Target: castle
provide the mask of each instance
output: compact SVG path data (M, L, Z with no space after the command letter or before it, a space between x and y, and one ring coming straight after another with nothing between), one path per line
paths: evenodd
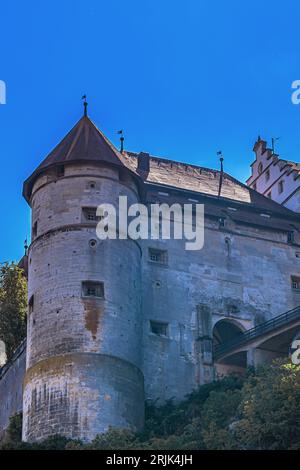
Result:
M23 410L23 440L37 441L56 434L88 441L111 426L136 429L143 428L145 400L181 400L200 385L212 381L216 375L233 371L242 373L249 364L256 365L287 354L290 343L299 329L300 281L300 216L223 172L138 153L118 151L85 114L73 128L24 183L23 194L32 211L32 237L26 260L28 264L28 330L26 342L17 350L12 361L0 370L0 431L5 431L11 414ZM202 251L185 251L183 240L99 240L96 235L97 206L104 202L116 205L120 195L127 196L129 203L202 203L205 211L205 242ZM292 309L283 322L281 314Z

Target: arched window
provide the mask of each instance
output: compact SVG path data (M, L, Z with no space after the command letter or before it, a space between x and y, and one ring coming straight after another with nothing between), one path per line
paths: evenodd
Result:
M263 170L263 164L260 162L258 166L258 173L261 174Z

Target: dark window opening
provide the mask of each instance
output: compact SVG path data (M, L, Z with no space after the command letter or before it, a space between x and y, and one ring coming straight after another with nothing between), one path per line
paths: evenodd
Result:
M168 262L168 254L167 250L163 250L151 248L149 248L149 260L153 262L166 265Z
M219 228L225 228L225 219L224 217L220 217L219 220Z
M86 281L82 282L82 296L87 297L105 298L104 297L104 284L101 282L89 281Z
M32 228L32 239L36 238L37 234L37 221L35 221Z
M283 181L279 181L278 186L278 191L280 195L284 190L284 181L282 180Z
M166 323L154 321L150 321L150 324L151 332L159 336L167 336L167 334L168 324Z
M294 241L294 233L293 231L289 231L287 234L287 242L289 243L293 243Z
M84 220L90 222L96 221L100 221L103 217L103 215L97 215L97 208L91 207L85 207L87 208L82 208L83 216Z
M293 290L300 290L300 277L295 276L291 276L291 286Z
M34 307L34 295L32 295L29 300L28 305L28 311L30 315L33 311Z
M59 177L63 177L65 173L65 169L64 165L61 165L57 167L57 176Z

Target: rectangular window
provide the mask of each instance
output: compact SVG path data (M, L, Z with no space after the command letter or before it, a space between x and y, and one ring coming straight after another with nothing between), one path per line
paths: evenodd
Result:
M37 236L37 221L35 221L32 228L32 239L35 239Z
M59 177L63 177L65 173L65 169L64 165L61 165L57 167L57 176Z
M83 281L82 284L82 296L85 297L89 297L104 298L104 285L102 282L88 281Z
M148 257L149 255L149 261L155 262L155 263L167 265L168 263L168 254L167 250L163 250L151 248L149 248Z
M278 190L279 194L283 193L284 189L284 181L282 180L283 181L279 181L278 186Z
M293 231L289 231L288 233L287 231L287 242L290 243L294 243L294 233Z
M34 307L34 295L32 295L29 300L28 305L28 312L30 315L33 311Z
M224 217L220 217L219 220L219 228L225 228L225 219Z
M266 170L265 177L265 178L267 182L270 178L270 171L268 170Z
M291 286L293 290L299 290L300 292L300 277L295 276L291 276Z
M90 222L95 222L99 221L104 217L102 216L98 216L97 213L97 208L95 207L85 207L83 208L82 209L83 217L83 221Z
M150 324L151 332L159 336L167 336L168 324L166 323L154 321L150 321Z

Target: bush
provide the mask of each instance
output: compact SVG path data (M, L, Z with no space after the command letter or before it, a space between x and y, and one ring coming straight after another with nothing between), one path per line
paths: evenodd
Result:
M229 377L202 386L183 401L177 404L171 400L164 405L159 407L152 403L146 404L146 420L144 432L135 434L131 431L111 428L105 433L97 436L92 442L87 444L77 440L73 440L60 436L54 436L40 443L31 444L21 443L21 416L17 415L11 418L10 424L1 448L30 449L109 450L182 450L205 449L300 449L300 366L295 366L281 361L262 368L254 373L250 371L245 378Z

